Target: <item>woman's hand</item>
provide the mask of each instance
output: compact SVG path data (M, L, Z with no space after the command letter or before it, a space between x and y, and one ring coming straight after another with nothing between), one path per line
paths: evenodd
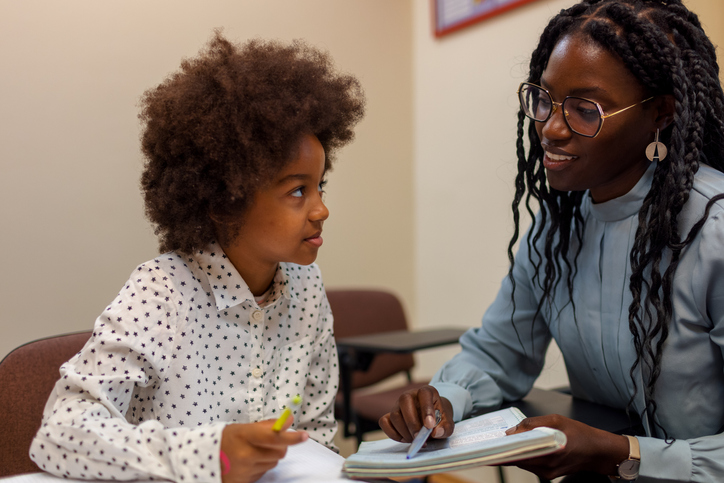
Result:
M440 439L449 437L452 433L454 428L452 404L446 399L441 397L433 386L424 386L418 389L407 391L401 395L391 412L380 418L379 423L380 427L391 439L402 442L410 443L422 427L433 428L435 424L435 409L439 410L441 414L441 422L431 435L432 438Z
M293 417L289 417L281 431L277 432L271 429L276 420L269 420L247 424L230 424L225 427L222 434L221 449L227 456L230 464L230 470L227 474L222 476L223 483L250 483L259 479L269 470L276 466L280 459L284 458L288 446L306 441L309 437L306 432L287 431L293 421Z
M520 422L517 426L506 431L508 435L528 431L537 427L544 426L560 430L567 436L567 442L566 447L554 453L513 463L512 464L549 480L560 476L578 473L584 471L594 472L604 475L617 475L617 465L627 458L629 454L629 443L627 437L600 430L571 419L558 415L548 415L544 416L527 418Z

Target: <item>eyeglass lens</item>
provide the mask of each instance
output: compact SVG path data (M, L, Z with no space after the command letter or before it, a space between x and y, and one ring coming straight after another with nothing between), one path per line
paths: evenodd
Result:
M567 124L572 131L585 136L593 136L598 132L601 122L601 115L597 104L585 99L574 97L566 97L561 106L565 114L564 118ZM526 116L536 121L543 122L549 119L554 108L554 104L548 92L537 86L530 84L522 84L519 93L519 100Z

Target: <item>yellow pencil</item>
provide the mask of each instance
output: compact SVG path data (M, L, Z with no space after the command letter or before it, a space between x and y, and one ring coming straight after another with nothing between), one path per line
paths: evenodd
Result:
M276 432L282 431L281 430L289 416L293 413L289 406L286 406L283 412L280 416L275 422L272 428ZM301 395L297 395L293 397L291 402L292 406L297 407L301 405L302 399Z

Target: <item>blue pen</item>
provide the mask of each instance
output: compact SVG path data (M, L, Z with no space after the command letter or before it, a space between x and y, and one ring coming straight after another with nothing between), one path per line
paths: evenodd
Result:
M428 438L433 430L441 421L441 414L439 410L435 410L435 416L436 420L435 424L432 428L428 428L423 425L423 426L413 440L405 458L409 459L413 458L419 451L422 447L425 442Z

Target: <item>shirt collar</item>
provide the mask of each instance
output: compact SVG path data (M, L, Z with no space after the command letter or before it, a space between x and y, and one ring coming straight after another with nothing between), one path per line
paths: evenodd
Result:
M253 307L257 305L253 295L246 283L222 249L216 242L212 242L205 248L196 252L193 256L199 267L207 277L213 298L218 311L228 309L249 300ZM291 292L287 270L283 269L280 263L277 267L268 300L271 305L282 296L290 300L298 300Z
M656 163L652 162L636 185L627 193L621 196L602 203L593 203L589 193L584 197L583 204L583 208L588 210L594 218L604 222L619 221L634 215L638 213L646 196L651 188Z

